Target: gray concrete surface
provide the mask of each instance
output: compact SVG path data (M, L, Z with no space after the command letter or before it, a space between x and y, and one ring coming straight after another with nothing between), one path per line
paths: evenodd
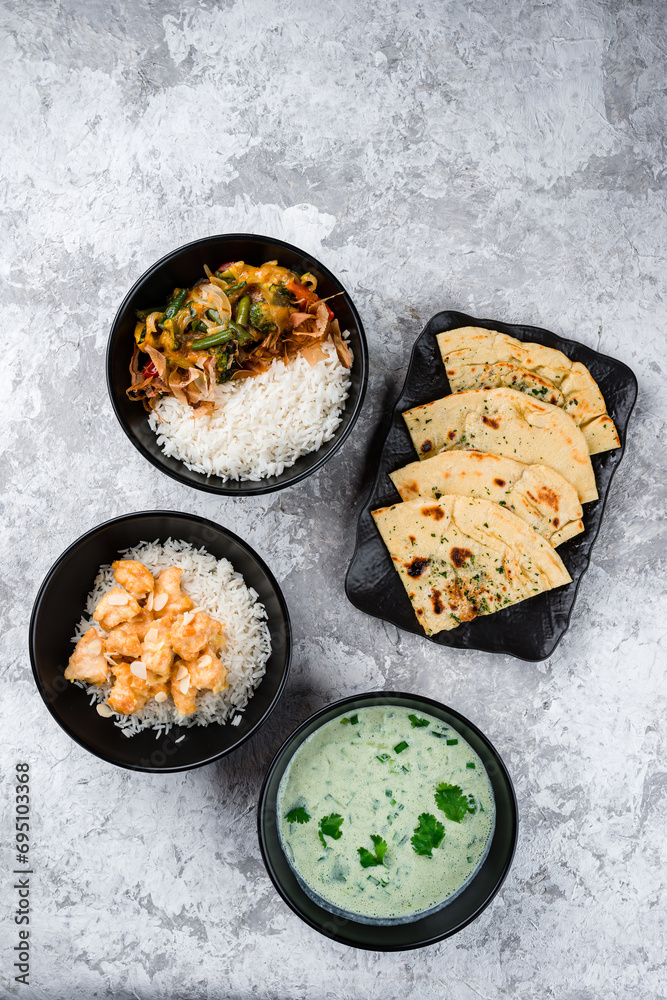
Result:
M2 385L2 736L2 995L27 997L390 998L633 1000L665 996L667 767L664 570L665 396L665 5L660 2L572 0L337 3L203 2L5 0L1 8ZM369 483L372 435L402 382L412 342L431 313L445 307L552 329L626 361L639 377L640 394L622 463L568 633L551 659L535 665L500 656L444 650L360 614L347 603L342 585L355 540L352 525ZM221 521L253 544L279 577L293 617L296 643L293 673L280 706L266 729L231 759L192 773L161 777L117 771L75 746L48 715L31 677L25 636L32 599L52 560L79 534L112 515L152 507L192 510ZM270 234L302 245L340 275L361 311L369 335L372 369L365 410L350 441L320 474L288 492L254 500L220 500L176 485L142 460L115 422L104 383L103 352L113 312L137 276L163 253L201 235L241 230ZM264 770L281 741L310 712L341 695L387 686L443 699L476 721L498 745L515 779L523 824L515 864L501 893L479 920L454 938L421 952L389 955L357 952L318 936L287 909L265 875L255 836L255 802ZM13 981L13 764L28 759L34 777L32 968L29 988Z

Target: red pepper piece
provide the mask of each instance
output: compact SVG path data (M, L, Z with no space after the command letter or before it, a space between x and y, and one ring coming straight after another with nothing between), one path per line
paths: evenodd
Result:
M152 361L149 361L142 370L142 374L145 378L156 377L158 376L158 372Z
M317 294L307 287L293 279L287 283L286 288L296 297L299 302L305 302L306 307L319 300Z
M216 272L223 272L225 271L232 266L235 262L233 259L232 261L228 261L228 262L219 266L216 270Z

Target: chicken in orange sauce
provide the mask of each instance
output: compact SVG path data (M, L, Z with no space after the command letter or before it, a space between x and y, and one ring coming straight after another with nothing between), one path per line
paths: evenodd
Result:
M112 564L118 585L111 588L98 603L93 616L103 633L91 626L78 642L65 672L65 677L71 681L81 680L96 686L113 681L106 703L113 712L129 716L139 711L153 698L159 704L171 696L180 716L188 716L196 711L196 694L206 690L218 693L227 687L227 671L219 656L226 644L224 625L199 608L194 609L192 599L181 588L182 569L174 566L162 570L156 579L142 563L134 560L118 560Z

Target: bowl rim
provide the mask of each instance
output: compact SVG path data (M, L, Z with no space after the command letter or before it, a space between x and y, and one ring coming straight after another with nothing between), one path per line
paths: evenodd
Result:
M42 700L53 718L71 739L88 752L108 763L128 770L152 773L173 773L191 770L208 765L230 754L252 737L265 723L274 711L284 691L290 672L293 648L292 628L288 608L282 591L269 567L248 543L227 528L197 514L179 511L159 510L145 510L115 517L96 525L73 541L57 558L47 572L37 592L32 608L29 625L28 639L29 653L33 677ZM95 534L113 525L128 522L146 516L155 517L174 517L193 520L204 526L214 529L237 543L255 559L275 593L283 616L286 639L285 664L281 681L268 708L258 721L231 746L192 764L164 766L153 766L123 762L108 754L94 748L77 734L59 715L48 697L39 669L35 647L37 619L43 600L57 570L67 557Z
M518 841L519 821L518 803L513 783L503 759L489 738L463 714L441 702L423 695L399 691L379 690L349 696L328 704L304 720L284 741L275 754L267 770L258 798L257 823L260 851L268 874L277 892L292 911L313 929L329 938L345 945L363 950L382 952L398 952L418 949L436 943L457 933L473 921L488 907L503 885L513 862ZM266 844L266 827L264 814L269 783L289 748L308 727L320 717L333 711L344 711L360 702L391 700L410 699L425 705L424 710L435 708L446 712L469 727L490 750L498 766L509 793L513 829L511 833L511 845L496 884L485 900L466 918L447 931L426 937L422 940L405 944L370 945L347 939L343 930L332 932L309 917L291 897L284 888L270 860ZM418 920L404 926L413 927ZM362 922L348 921L356 926Z
M164 255L144 271L134 283L124 297L112 321L105 354L105 370L107 390L115 416L126 436L143 457L164 474L183 485L219 496L243 497L263 495L281 490L297 484L316 472L339 450L352 431L362 409L367 388L369 365L368 345L362 321L349 293L340 280L314 256L295 245L279 239L259 234L245 233L224 233L200 238L180 246ZM296 253L311 261L326 277L341 288L355 320L360 342L360 390L347 425L328 451L309 468L282 483L266 485L266 480L255 483L247 481L249 485L243 489L233 489L225 485L214 485L208 476L206 483L195 482L189 477L187 468L183 464L184 472L168 468L135 437L126 422L117 403L112 370L112 348L116 338L120 321L138 286L162 267L193 247L204 246L221 240L239 240L264 241Z

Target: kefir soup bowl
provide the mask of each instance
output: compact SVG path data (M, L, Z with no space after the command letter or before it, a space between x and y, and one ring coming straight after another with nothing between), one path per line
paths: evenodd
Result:
M471 722L451 708L415 694L374 692L339 701L308 718L286 741L271 764L260 795L258 821L260 848L270 877L282 898L306 923L328 937L354 947L382 951L399 951L422 947L452 935L474 920L489 904L507 876L515 850L518 827L516 796L506 766L486 736Z
M240 497L268 493L296 484L322 467L346 441L361 411L368 377L368 350L362 321L343 283L312 255L289 243L256 234L223 234L204 238L176 249L152 265L128 291L114 319L108 343L106 365L108 392L118 421L135 448L160 471L183 484L215 494ZM249 339L260 335L254 323L270 331L273 319L299 320L318 303L307 298L325 300L330 324L337 323L352 358L344 376L331 341L292 357L286 369L280 363L280 344L269 343L277 363L257 378L239 378L235 363L255 364L245 355L260 343ZM149 414L142 403L141 393L158 391L142 377L158 378L153 359L160 366L164 357L147 343L162 344L166 328L176 351L159 377L179 383L156 411ZM317 334L315 316L295 329L293 340L307 346L308 336ZM191 383L204 393L194 410L182 394L191 392ZM174 359L188 349L192 367L175 367ZM203 401L216 396L212 413L206 413ZM243 473L238 471L245 461L261 465ZM203 363L203 351L209 352L213 371ZM228 470L216 475L219 461ZM208 442L203 457L200 451L204 437ZM204 372L193 366L202 362Z

